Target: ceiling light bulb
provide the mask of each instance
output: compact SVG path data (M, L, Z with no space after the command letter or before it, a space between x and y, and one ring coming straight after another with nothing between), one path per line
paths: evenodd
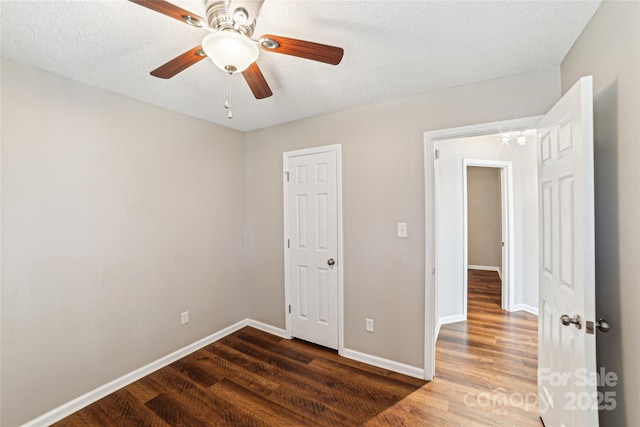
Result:
M522 132L521 132L519 137L518 137L516 142L517 142L518 145L523 145L527 143L527 142L526 138Z
M207 55L217 67L224 71L236 73L246 70L252 63L256 61L259 55L259 49L256 43L249 38L234 31L220 31L209 34L202 40L202 48Z
M510 137L509 134L503 134L501 137L501 142L505 144L509 142L510 141Z

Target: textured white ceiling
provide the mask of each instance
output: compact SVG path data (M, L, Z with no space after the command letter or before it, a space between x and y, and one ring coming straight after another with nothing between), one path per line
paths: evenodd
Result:
M342 64L334 66L279 54L262 52L258 62L273 92L270 98L256 101L241 75L234 75L232 81L233 120L227 119L223 105L228 77L206 58L168 81L152 77L149 72L198 44L207 33L125 0L77 0L71 1L1 0L1 55L22 64L39 68L82 82L238 130L247 131L349 108L558 65L599 6L601 1L380 1L266 0L260 12L254 38L266 33L313 41L343 47L345 52ZM174 0L175 4L201 16L205 15L203 0Z

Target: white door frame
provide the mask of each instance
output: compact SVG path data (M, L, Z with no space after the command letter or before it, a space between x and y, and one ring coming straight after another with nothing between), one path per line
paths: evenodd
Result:
M435 374L435 341L437 337L436 331L438 307L435 293L437 273L435 268L437 264L436 245L438 237L437 233L435 203L435 153L436 143L458 138L471 137L531 129L536 127L542 116L531 117L453 128L424 132L425 197L425 328L424 375L426 380L432 380Z
M329 152L336 152L336 158L337 190L337 229L338 233L337 240L338 244L336 262L338 286L338 354L342 355L344 351L344 310L343 267L344 263L343 256L343 238L342 177L341 144L331 145L291 151L283 153L283 204L284 234L283 241L284 263L285 307L285 334L287 338L292 339L291 320L291 314L288 308L291 303L291 289L289 273L289 267L290 263L288 246L289 232L289 218L287 202L289 193L287 184L288 174L288 164L289 158L294 157Z
M500 170L501 180L501 217L502 240L504 244L501 272L502 276L502 291L501 306L503 310L512 311L514 304L515 269L513 268L515 260L514 224L513 185L513 167L511 161L479 160L463 158L463 272L463 305L464 320L467 320L468 286L468 276L466 272L468 268L468 197L467 166L479 167L496 168Z

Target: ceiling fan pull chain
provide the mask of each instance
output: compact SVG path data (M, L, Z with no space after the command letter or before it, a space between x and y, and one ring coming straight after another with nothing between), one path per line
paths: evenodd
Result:
M230 101L231 93L231 78L233 73L230 69L228 72L227 88L227 92L226 97L224 104L225 109L229 110L227 115L228 119L232 119L233 115L231 109Z

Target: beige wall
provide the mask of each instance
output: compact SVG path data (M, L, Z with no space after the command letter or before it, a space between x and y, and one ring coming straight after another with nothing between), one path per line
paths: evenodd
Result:
M467 174L468 236L468 264L471 265L502 268L502 226L500 169L484 167L467 167Z
M282 153L290 150L332 144L342 144L344 214L344 232L345 344L347 348L419 367L423 367L425 261L423 132L433 130L538 115L546 112L559 97L559 69L552 69L509 77L424 95L400 99L308 119L248 133L245 140L245 183L246 245L250 310L255 319L281 328L285 326L283 263ZM396 238L396 222L408 222L408 239ZM365 333L365 318L374 318L376 333Z
M616 373L620 379L618 386L604 390L616 392L616 410L600 412L601 426L640 426L640 406L637 399L640 394L640 366L637 361L640 350L640 309L640 287L638 283L640 276L640 167L640 21L640 1L623 2L605 1L595 15L562 63L562 89L565 93L582 75L593 75L594 87L596 260L596 313L606 316L613 328L608 334L597 334L598 365Z
M1 165L2 223L2 426L17 426L116 378L247 317L243 271L243 134L3 60L2 65L2 161ZM180 312L190 310L190 324L180 326Z

